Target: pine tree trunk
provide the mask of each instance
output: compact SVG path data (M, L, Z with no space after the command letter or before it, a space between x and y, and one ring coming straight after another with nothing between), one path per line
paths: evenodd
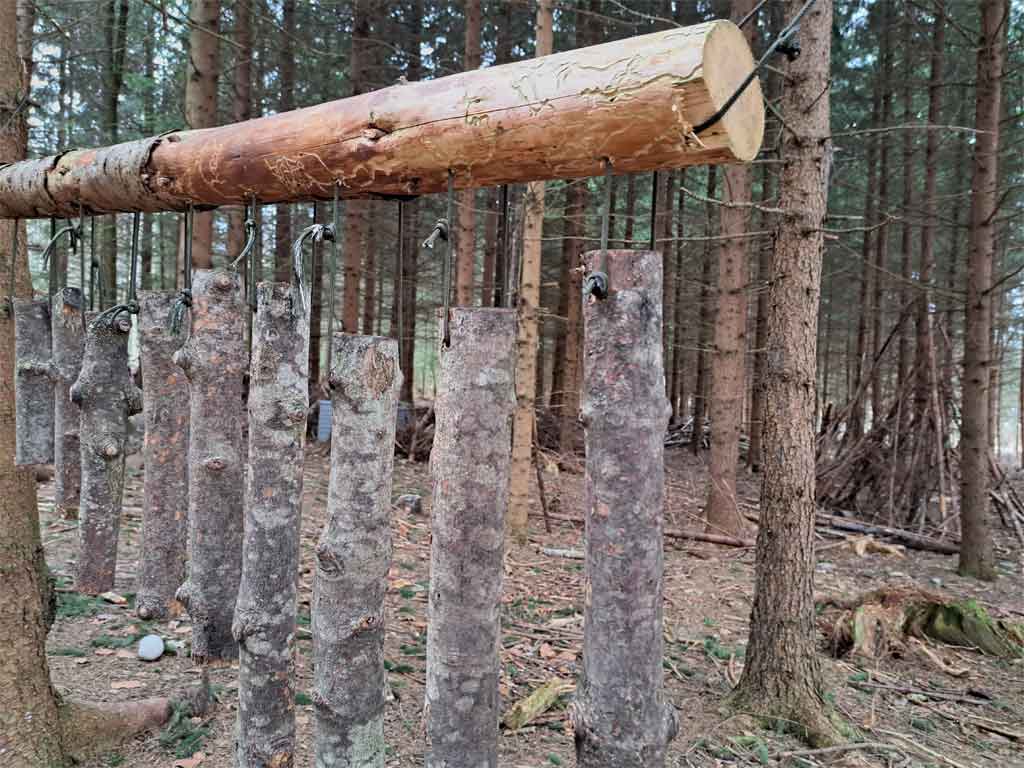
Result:
M241 578L232 628L239 655L239 703L236 745L237 766L248 768L283 768L294 765L295 739L295 678L294 663L306 417L308 404L309 292L287 283L261 283L257 288L257 308L253 325L253 345L248 402L249 417L244 540Z
M362 270L363 284L361 333L368 336L373 335L374 331L373 325L378 291L382 291L382 286L377 286L377 246L377 240L376 236L378 207L377 201L369 201L367 211L367 242L368 246L365 251L365 259Z
M112 145L120 140L119 101L124 78L126 46L127 18L129 11L129 0L108 0L102 4L102 11L106 57L104 64L103 122L107 138ZM116 216L104 216L99 227L100 245L99 266L100 280L98 309L105 309L116 302L117 292L117 239Z
M359 281L367 246L365 242L368 223L369 205L367 200L349 200L345 206L344 241L344 276L342 310L342 331L356 335L359 331ZM369 0L353 0L353 31L349 67L349 76L353 96L363 93L367 90L367 67L368 63L367 42L370 36Z
M685 384L684 360L686 356L686 346L689 342L690 328L686 322L684 295L684 288L687 282L684 238L685 232L685 195L686 173L685 169L680 169L675 254L676 261L673 309L674 342L672 347L670 401L672 408L671 420L675 422L686 409L688 399Z
M587 588L585 594L584 669L570 717L575 730L577 765L581 768L659 768L665 764L666 745L676 734L676 717L663 692L663 579L664 453L663 438L670 410L665 395L662 347L662 257L651 251L609 251L608 264L611 293L605 300L584 299L584 345L583 410L587 458L585 486ZM594 250L583 257L590 272L600 268L601 253Z
M620 247L629 248L633 246L634 221L636 201L636 183L634 174L627 174L627 182L625 212L625 221L623 237Z
M76 288L64 288L53 298L52 315L52 353L54 384L54 431L55 507L59 517L76 518L79 503L81 482L80 430L80 408L70 400L70 388L77 379L82 365L85 332L83 291Z
M474 276L476 256L476 190L464 190L457 195L458 220L456 239L456 290L455 303L460 306L472 306L474 295ZM465 30L464 69L468 71L479 68L481 63L481 0L464 0Z
M330 379L333 400L331 465L326 522L319 538L312 610L314 646L314 703L316 707L316 766L347 768L383 768L385 759L384 721L386 674L384 659L385 594L392 557L390 518L397 402L402 376L398 366L398 345L394 340L368 336L336 335Z
M773 237L758 247L756 322L752 395L748 452L748 465L753 473L759 473L763 463L763 448L764 390L767 361L766 357L768 302L768 290L772 280L772 268L774 241ZM766 170L762 182L762 198L766 203L774 197L774 186L771 173ZM774 98L776 91L768 97Z
M310 251L311 273L308 354L308 378L311 396L316 400L319 396L321 379L324 374L321 370L322 336L322 319L324 311L324 258L326 246L319 243L313 243ZM319 221L321 206L313 204L313 222Z
M558 384L560 409L559 430L559 451L563 456L575 454L580 394L582 319L580 300L582 285L582 275L579 270L586 232L586 221L587 191L585 185L577 183L570 186L568 192L570 196L565 218L571 226L563 246L563 277L565 288L565 330L562 359L556 358L556 364L562 373Z
M992 271L994 248L994 220L998 207L998 157L1002 85L1008 10L1006 0L980 0L982 33L977 62L977 86L975 128L979 131L975 139L969 231L969 251L962 387L961 465L961 513L962 537L959 568L960 575L987 580L995 578L992 534L989 522L989 437L987 428L989 388Z
M478 768L496 768L499 713L500 615L507 495L510 466L510 424L514 406L516 312L503 309L454 309L450 321L451 346L440 348L441 365L431 466L433 478L433 510L427 651L426 726L430 747L426 768L462 765Z
M765 455L760 523L756 552L756 581L746 662L732 701L738 709L797 726L812 744L823 747L841 739L828 717L828 706L823 700L814 621L815 447L812 421L815 399L817 323L829 159L829 72L832 14L831 0L819 0L803 19L798 38L804 53L787 67L788 82L780 106L790 128L784 132L779 207L783 208L775 254L775 278L769 290L769 322L764 439ZM798 0L786 0L783 16L791 19L803 3Z
M54 459L54 391L51 379L51 325L49 300L14 299L13 303L14 333L16 362L14 387L17 419L15 464L22 465L50 464Z
M120 313L112 318L100 316L91 319L86 328L84 353L80 373L70 392L70 397L81 409L80 447L81 465L81 489L78 555L75 584L75 590L89 594L99 594L113 589L116 575L117 550L124 482L129 417L142 409L141 394L133 383L128 366L128 339L132 324L128 313Z
M277 103L279 113L287 113L295 108L295 89L296 67L294 47L296 32L296 0L282 0L281 10L282 50L277 64L279 82ZM275 207L274 261L273 280L280 283L289 282L291 275L291 257L294 234L292 204L280 204Z
M177 293L142 292L139 299L138 336L144 398L145 436L143 447L145 469L141 550L139 554L136 611L142 619L165 619L178 615L182 607L174 596L185 577L189 497L188 484L188 460L190 393L186 375L173 361L173 356L188 336L187 318L178 336L168 330L168 320L178 297Z
M253 32L252 16L253 10L251 2L237 2L234 6L234 40L236 47L236 59L234 63L232 119L236 122L241 122L252 118L252 90ZM244 223L244 209L236 206L230 210L228 218L228 233L227 250L229 257L233 259L243 249L246 238Z
M192 621L192 658L198 665L232 659L238 654L231 628L241 572L243 525L243 405L242 384L246 361L239 274L224 270L197 270L193 278L191 319L192 333L185 345L174 354L174 362L183 369L190 382L189 462L189 562L187 579L177 592L177 599L184 604Z
M714 293L711 286L713 250L711 240L705 242L702 264L700 288L700 306L697 336L698 343L695 387L692 410L692 437L690 446L694 455L698 455L702 448L709 381L707 361L711 338L714 314ZM710 200L715 194L717 175L717 168L713 166L707 169L707 186L706 195ZM705 235L710 237L713 219L712 204L708 203L706 207L706 218Z

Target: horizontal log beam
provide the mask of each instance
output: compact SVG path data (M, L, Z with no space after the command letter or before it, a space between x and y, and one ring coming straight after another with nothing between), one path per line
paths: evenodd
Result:
M69 217L112 212L184 210L190 203L200 209L249 202L254 194L261 204L331 199L337 185L342 197L407 197L444 191L451 169L457 189L601 174L606 157L618 173L753 160L760 147L765 125L761 91L756 79L721 119L697 135L692 131L721 107L754 66L751 50L739 29L729 21L714 21L432 80L398 84L381 90L286 113L215 128L178 132L98 149L78 150L0 168L0 218Z

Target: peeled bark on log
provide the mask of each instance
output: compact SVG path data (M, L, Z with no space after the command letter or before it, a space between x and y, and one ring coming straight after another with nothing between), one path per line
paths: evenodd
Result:
M90 319L85 333L85 346L81 371L70 391L71 400L81 408L80 450L82 483L79 517L79 543L75 587L78 592L97 594L112 590L114 586L130 417L141 410L141 393L133 383L128 365L128 340L132 323L127 312L112 317L100 315Z
M511 419L514 406L515 336L516 311L504 309L452 309L450 325L451 346L440 348L441 368L436 410L437 418L431 463L433 478L433 512L430 589L428 607L426 718L430 747L426 768L457 766L496 768L499 709L499 668L500 612L503 566L505 513L507 508L510 464Z
M396 340L336 333L329 381L333 400L331 468L327 506L328 516L317 546L317 564L312 606L315 672L313 701L316 707L316 763L317 767L383 768L385 756L384 717L386 676L383 647L387 575L392 559L390 512L397 402L402 380Z
M179 294L172 292L142 292L139 299L140 309L138 324L141 372L143 381L145 434L143 447L145 468L141 551L139 555L136 612L143 619L163 619L177 616L182 607L175 597L176 590L184 581L188 527L188 450L190 394L185 373L173 361L173 356L189 333L186 319L178 336L169 332L168 321Z
M15 354L16 358L15 379L16 448L15 463L20 466L51 463L54 457L54 414L53 389L50 377L51 332L48 301L13 299L13 309L15 325Z
M64 288L53 297L51 319L54 408L54 436L55 508L60 517L76 518L81 486L80 425L81 414L79 406L70 400L70 390L79 375L83 359L85 330L84 299L82 291L77 288Z
M308 290L304 297L289 283L260 283L257 288L257 308L253 323L253 347L248 398L249 426L245 510L245 529L241 577L232 630L239 650L239 704L235 764L249 768L285 768L294 764L295 739L294 660L305 435L308 400L308 369L310 326Z
M242 388L246 357L239 274L229 270L197 270L193 276L191 322L191 334L184 346L173 355L174 362L182 368L190 381L189 464L189 574L175 596L186 608L192 620L192 659L198 664L228 660L237 656L237 644L232 635L232 624L241 573L243 525L243 470L245 451L242 436L243 404Z
M692 129L720 108L754 67L750 49L740 30L729 21L713 21L437 79L403 84L325 104L226 126L190 131L18 163L0 170L0 218L70 217L103 212L181 210L190 202L197 206L240 205L256 190L263 204L331 198L339 181L343 197L402 196L436 193L446 189L449 169L455 171L455 186L460 189L550 179L601 175L606 157L619 173L752 160L761 145L764 123L761 89L756 79L720 120L695 137Z
M571 715L575 730L577 763L581 768L657 768L664 765L667 745L677 732L675 713L663 695L663 628L662 624L664 479L663 474L663 436L671 410L665 394L662 347L662 256L650 251L609 251L607 255L611 292L606 300L584 299L584 368L582 413L587 453L585 486L587 585L585 597L584 668ZM601 270L601 253L593 250L583 257L588 271Z

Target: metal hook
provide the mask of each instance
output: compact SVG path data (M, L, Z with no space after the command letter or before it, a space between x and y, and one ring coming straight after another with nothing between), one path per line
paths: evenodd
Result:
M293 286L299 294L299 302L303 309L303 313L308 312L304 290L302 285L303 271L303 245L308 239L315 243L321 243L325 241L332 242L335 236L333 225L313 224L302 231L292 247Z

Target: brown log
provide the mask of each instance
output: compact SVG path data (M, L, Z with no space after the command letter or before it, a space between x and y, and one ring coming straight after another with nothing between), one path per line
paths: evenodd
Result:
M692 130L722 106L753 68L752 52L739 29L729 21L715 21L426 81L407 83L329 103L227 126L190 131L18 163L0 170L0 218L71 217L97 212L183 210L189 202L201 207L245 203L254 192L264 204L330 198L339 181L343 197L404 196L444 191L451 168L457 188L600 175L606 157L620 173L751 160L760 148L764 123L761 89L756 79L721 119L696 136Z
M48 300L13 299L13 308L15 332L15 393L16 443L15 464L20 465L47 464L53 461L54 444L53 391L50 377L51 333Z
M864 534L882 537L896 541L908 548L950 555L958 554L960 550L956 545L940 541L902 529L860 522L841 517L824 514L819 512L817 516L817 522L837 530Z
M83 360L85 327L83 292L77 288L64 288L54 296L51 311L52 329L52 373L54 380L54 437L55 503L58 514L64 517L77 517L81 480L80 446L79 442L80 422L80 407L70 400L70 388L78 378Z

